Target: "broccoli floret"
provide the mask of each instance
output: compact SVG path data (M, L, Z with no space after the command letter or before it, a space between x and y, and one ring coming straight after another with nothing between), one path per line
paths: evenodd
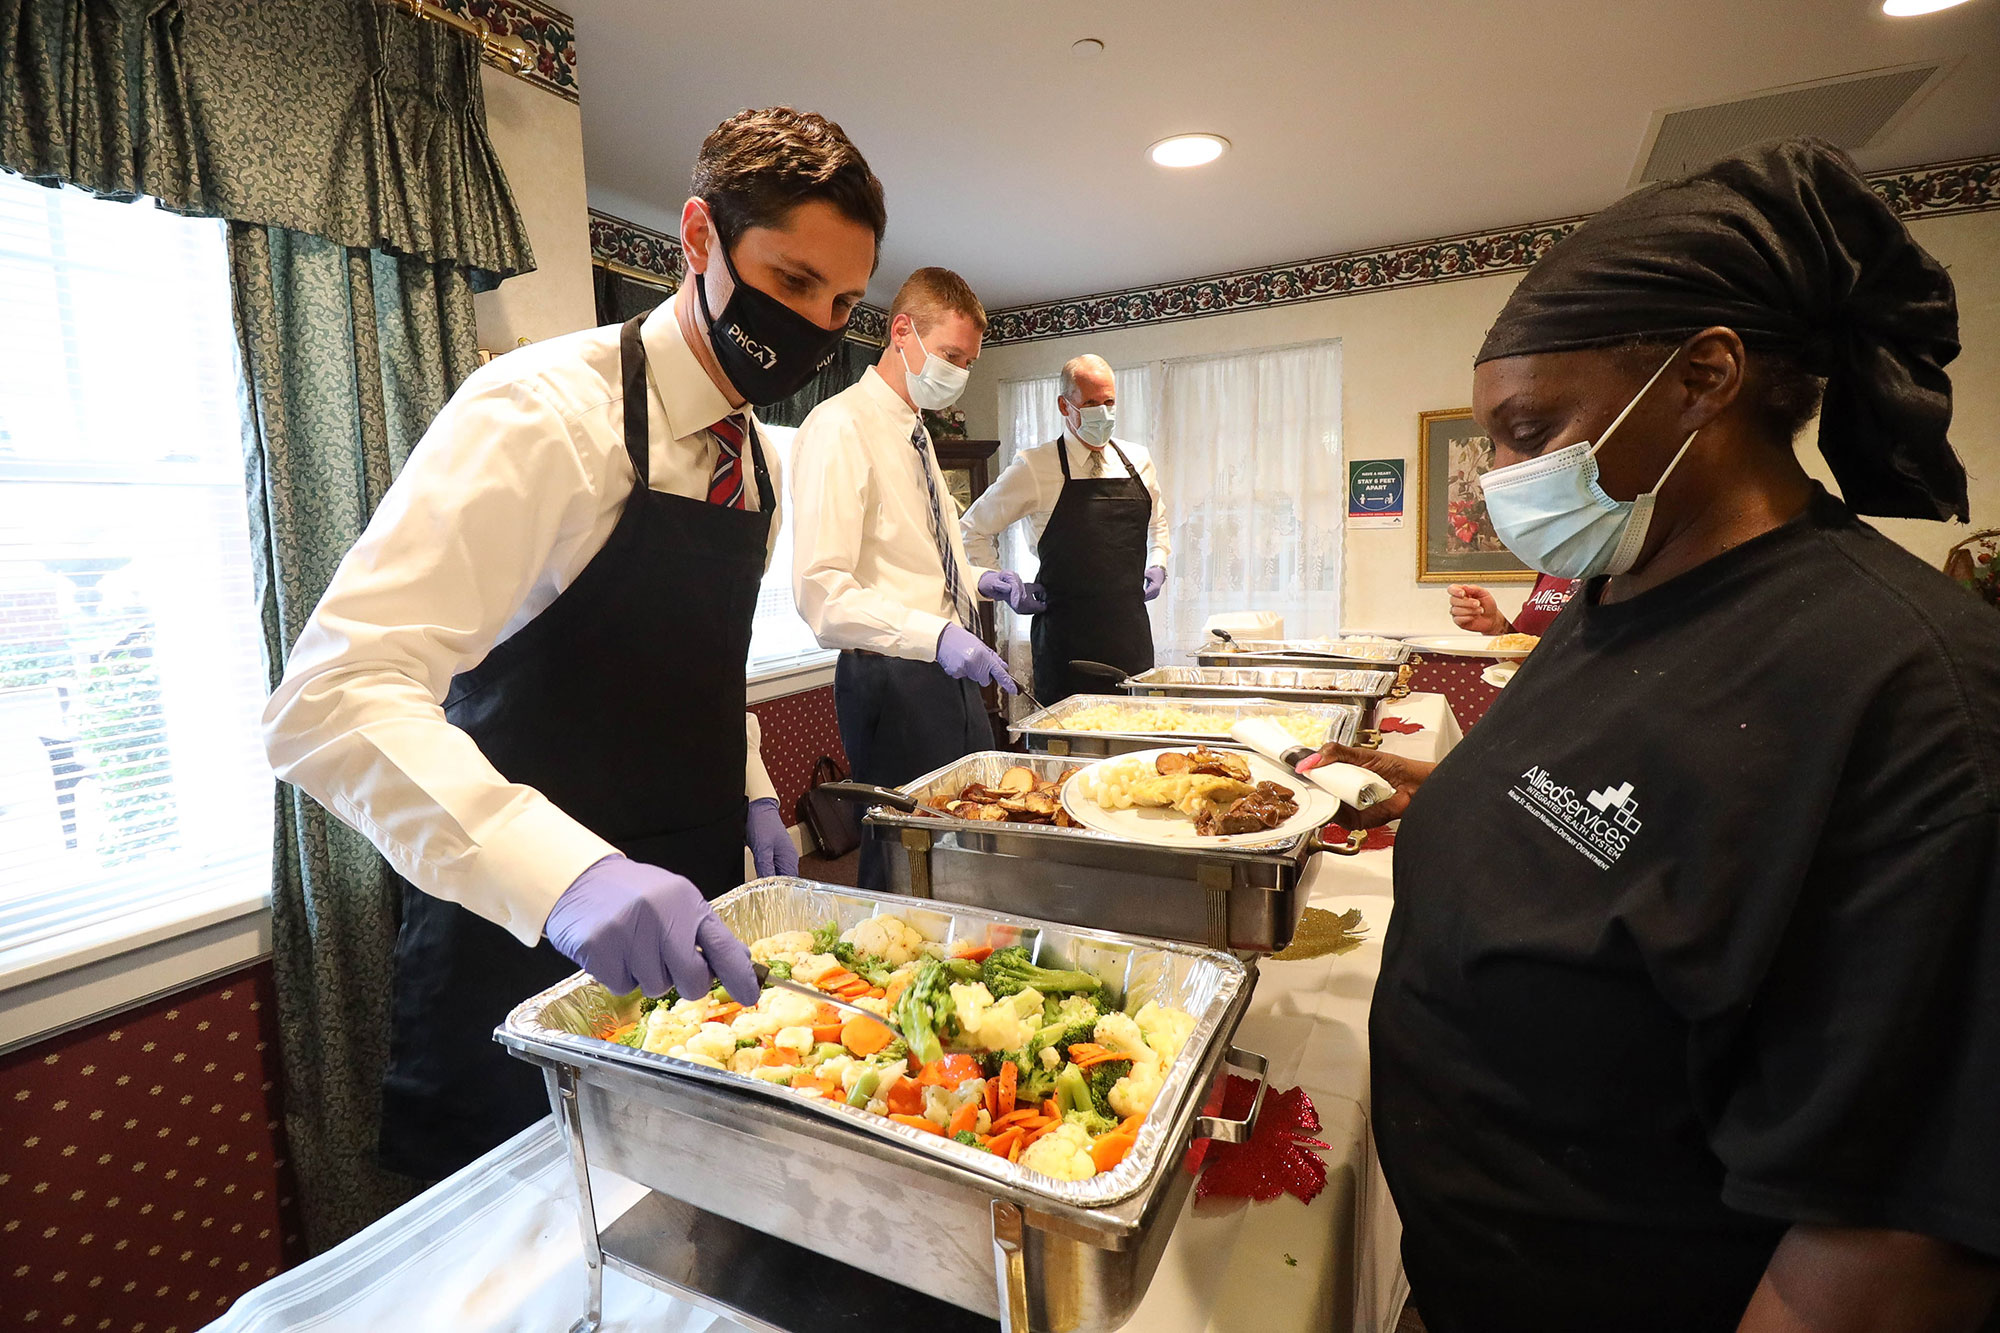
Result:
M767 971L770 979L776 981L792 979L792 966L788 961L776 960L767 964Z
M1018 1084L1016 1094L1018 1103L1037 1105L1054 1093L1057 1075L1055 1070L1049 1069L1038 1061L1024 1072Z
M1089 996L1074 995L1061 998L1059 1003L1052 1001L1053 1009L1044 1008L1049 1021L1031 1039L1025 1053L1030 1063L1038 1063L1043 1050L1052 1048L1065 1057L1069 1046L1076 1043L1093 1041L1096 1024L1104 1012L1096 1000Z
M910 1050L914 1052L922 1063L928 1064L943 1057L943 1048L939 1035L956 1011L949 990L949 975L937 958L926 960L899 998L895 1010L895 1022Z
M644 1033L645 1023L641 1021L618 1033L614 1039L617 1043L628 1047L639 1048L642 1044Z
M1091 1067L1086 1073L1094 1108L1103 1115L1118 1119L1110 1103L1110 1094L1114 1085L1133 1069L1133 1061L1126 1060L1103 1061Z
M872 954L864 953L852 944L836 941L829 950L832 956L845 967L875 986L885 985L894 969L884 960Z
M1117 1125L1117 1120L1109 1114L1108 1106L1099 1108L1086 1072L1073 1064L1066 1064L1055 1080L1055 1095L1058 1107L1066 1123L1077 1124L1093 1135L1106 1133Z
M982 1147L977 1134L969 1130L960 1132L953 1137L956 1142L974 1147Z
M953 981L963 984L969 984L981 981L983 976L983 970L979 964L963 958L944 959L944 966Z
M813 952L819 954L829 954L833 953L841 932L837 922L829 922L812 931Z
M909 1048L907 1041L900 1036L892 1040L871 1058L879 1061L886 1060L902 1061L907 1059Z
M982 978L989 992L998 1000L1032 987L1044 996L1078 993L1093 994L1101 989L1102 983L1095 975L1082 971L1047 969L1031 963L1026 946L1016 945L996 951L986 959L982 969Z

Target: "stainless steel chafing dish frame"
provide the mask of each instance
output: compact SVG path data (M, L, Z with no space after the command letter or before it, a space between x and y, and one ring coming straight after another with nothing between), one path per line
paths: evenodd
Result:
M1193 1138L1242 1143L1253 1131L1265 1090L1263 1057L1230 1044L1254 988L1254 975L1232 957L1183 944L1070 927L959 905L929 903L789 878L756 881L715 901L718 913L749 935L893 912L934 940L1029 941L1038 959L1089 968L1119 987L1126 1010L1151 997L1178 1003L1197 1019L1131 1152L1116 1168L1085 1181L1062 1181L852 1108L603 1039L638 1013L636 996L614 997L581 972L517 1006L493 1035L513 1054L540 1066L570 1153L588 1276L588 1312L573 1328L586 1333L601 1321L603 1268L608 1265L756 1328L801 1333L811 1326L777 1319L822 1316L834 1305L866 1317L923 1309L945 1316L926 1325L948 1330L968 1323L964 1311L999 1319L1005 1333L1115 1329L1141 1300L1194 1179L1182 1163ZM655 1191L606 1231L599 1228L587 1168L593 1160ZM1259 1089L1244 1120L1203 1114L1231 1066L1256 1075ZM765 1291L773 1273L792 1273L803 1262L840 1291Z
M1212 715L1220 721L1216 730L1205 732L1163 732L1071 730L1059 725L1066 716L1086 708L1102 706L1139 707L1128 694L1111 695L1075 695L1021 718L1009 726L1010 735L1019 739L1030 753L1097 758L1180 744L1242 749L1229 734L1229 724L1241 717L1304 713L1325 718L1328 727L1317 742L1301 740L1301 744L1321 745L1331 742L1372 748L1379 744L1380 733L1362 728L1363 708L1346 700L1303 702L1259 698L1178 700L1172 705L1198 715Z
M976 752L895 789L829 783L827 789L876 802L864 815L862 836L890 843L886 859L892 887L898 894L1184 942L1248 956L1278 952L1288 945L1306 906L1302 883L1309 856L1322 850L1350 856L1360 849L1362 833L1341 844L1326 843L1316 830L1289 842L1257 847L1156 846L1084 828L958 818L928 805L974 781L993 786L1007 767L1024 766L1047 780L1084 765L1059 755Z
M1392 671L1279 667L1159 667L1119 680L1118 688L1132 696L1199 698L1258 698L1302 702L1354 701L1371 710L1382 700L1407 696L1413 665L1407 663Z
M1190 652L1200 666L1229 667L1281 666L1376 669L1395 668L1413 660L1411 647L1398 640L1359 636L1315 640L1215 638L1198 646Z

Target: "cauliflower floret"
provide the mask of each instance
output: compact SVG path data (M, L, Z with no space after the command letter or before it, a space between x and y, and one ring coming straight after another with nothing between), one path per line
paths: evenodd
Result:
M759 1080L788 1087L799 1070L797 1065L760 1066L751 1071L751 1077Z
M750 952L752 961L766 963L782 956L811 953L814 939L809 931L787 931L764 937L751 943Z
M956 1113L967 1104L984 1101L985 1079L970 1079L955 1089L947 1089L939 1085L930 1085L923 1088L925 1117L942 1127L948 1126Z
M1111 1108L1121 1118L1149 1114L1161 1090L1164 1078L1164 1067L1156 1062L1135 1061L1130 1071L1113 1085L1108 1097Z
M842 1087L843 1091L847 1090L847 1077L849 1069L857 1063L853 1057L844 1054L827 1058L814 1066L815 1072L823 1079L834 1080Z
M641 1048L656 1053L669 1053L676 1047L682 1046L697 1029L696 1020L678 1020L666 1007L657 1007L648 1014L642 1035Z
M1114 1012L1099 1018L1093 1033L1096 1043L1120 1054L1132 1057L1136 1064L1157 1064L1161 1058L1146 1041L1138 1025L1132 1017L1121 1012Z
M856 1007L885 1018L889 1017L891 1007L886 999L869 996L862 996L850 1002Z
M1055 1046L1047 1046L1040 1051L1037 1058L1046 1069L1053 1071L1058 1070L1064 1062L1063 1054Z
M764 1051L759 1047L739 1048L729 1062L732 1071L739 1074L753 1074L762 1064Z
M731 1022L730 1027L739 1040L755 1041L776 1033L784 1024L779 1017L761 1007L738 1014Z
M893 967L905 964L919 956L927 942L920 932L897 916L879 915L862 920L840 938L861 952L882 958Z
M795 1026L813 1026L820 1005L810 998L785 990L765 991L757 1010L776 1020L770 1031L774 1032L780 1028Z
M792 965L792 978L805 984L816 985L826 974L842 967L838 960L830 954L809 953L800 956Z
M1082 1127L1071 1124L1064 1124L1043 1136L1024 1150L1020 1159L1020 1165L1060 1180L1084 1180L1096 1175L1096 1168L1090 1152L1090 1137Z
M1139 1009L1134 1018L1147 1043L1159 1056L1164 1064L1171 1064L1187 1041L1195 1025L1195 1018L1184 1011L1150 1001Z
M950 991L962 1034L955 1045L965 1049L1014 1051L1024 1049L1041 1024L1044 998L1030 987L997 1002L982 983L950 985Z
M733 1058L737 1049L737 1036L729 1025L717 1023L705 1023L685 1041L684 1046L690 1055L701 1055L717 1063L718 1067L725 1067Z
M669 1010L670 1015L675 1019L685 1023L698 1024L705 1020L712 1007L707 996L679 998Z
M787 1026L777 1032L774 1039L774 1045L780 1048L794 1051L801 1055L805 1055L812 1050L815 1043L811 1028L803 1026Z

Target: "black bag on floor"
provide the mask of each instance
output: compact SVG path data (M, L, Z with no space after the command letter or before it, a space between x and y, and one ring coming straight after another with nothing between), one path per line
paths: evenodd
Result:
M810 833L818 848L818 855L827 859L837 859L854 851L860 846L865 803L844 799L819 790L823 784L848 780L848 773L828 756L822 756L814 766L811 784L798 800L798 817Z

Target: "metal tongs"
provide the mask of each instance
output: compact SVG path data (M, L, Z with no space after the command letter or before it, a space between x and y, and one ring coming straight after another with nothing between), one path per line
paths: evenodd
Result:
M828 1005L851 1015L865 1019L886 1029L897 1039L904 1040L904 1035L894 1024L869 1010L800 982L772 977L768 967L761 963L753 963L753 972L760 987L784 989ZM908 1056L909 1065L913 1072L922 1066L913 1049Z

